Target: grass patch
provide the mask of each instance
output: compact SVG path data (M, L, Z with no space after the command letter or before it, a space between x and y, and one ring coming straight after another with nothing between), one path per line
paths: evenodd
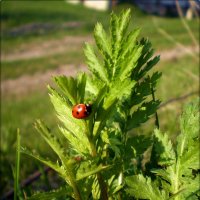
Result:
M160 82L158 86L158 90L157 94L160 99L164 102L172 98L178 97L193 91L198 91L198 83L199 79L198 75L199 73L198 62L196 62L193 58L189 56L186 56L181 58L173 60L166 61L162 61L156 66L156 70L160 71L162 72L162 76Z
M64 23L74 21L90 21L90 23L95 22L97 17L100 21L100 19L103 15L104 17L106 12L95 11L82 6L81 4L75 5L70 4L63 0L59 1L43 0L39 1L32 1L29 0L25 1L18 1L17 4L11 1L4 1L2 5L2 21L3 19L2 26L3 30L23 25L29 23L44 23L48 22L57 23L63 22Z
M33 142L31 139L35 138L35 131L33 127L33 123L37 118L41 118L50 123L50 124L54 124L55 120L55 115L52 115L53 111L53 107L50 102L47 92L37 92L21 98L16 96L2 97L1 100L2 111L1 112L2 117L1 119L2 127L1 125L2 140L6 141L1 146L6 152L12 149L9 143L15 143L16 136L16 132L17 128L20 128L21 135L22 145L25 143L32 146ZM40 145L36 140L36 146Z
M198 75L199 73L198 64L193 58L189 56L185 56L176 60L165 61L161 61L156 67L157 70L162 72L162 76L158 85L156 94L156 98L161 99L162 102L167 102L168 100L183 96L192 92L197 92L196 95L193 95L181 101L181 100L171 103L167 105L158 111L160 123L162 125L160 126L161 130L166 131L170 134L173 139L179 132L179 125L178 127L179 122L178 120L183 108L186 103L191 101L198 97L198 92L199 88L198 85L199 79Z
M1 162L3 165L0 171L1 178L0 185L0 190L1 194L9 189L14 186L13 185L12 166L14 166L15 160L16 139L17 133L17 128L20 128L21 138L21 145L29 147L32 149L37 149L42 155L55 158L53 152L50 148L39 135L33 127L33 123L35 119L40 118L46 121L53 131L56 131L56 118L53 112L53 108L46 92L40 93L31 94L27 96L22 98L10 97L2 97L1 100ZM26 156L21 156L20 179L21 181L25 178L36 169L38 168L38 163L32 159L28 158L28 160Z

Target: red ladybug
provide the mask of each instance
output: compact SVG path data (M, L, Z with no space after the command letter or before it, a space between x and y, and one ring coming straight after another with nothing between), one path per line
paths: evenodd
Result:
M73 117L78 118L76 119L81 119L86 118L91 114L92 108L91 110L91 105L89 104L78 104L74 106L73 105L72 112Z

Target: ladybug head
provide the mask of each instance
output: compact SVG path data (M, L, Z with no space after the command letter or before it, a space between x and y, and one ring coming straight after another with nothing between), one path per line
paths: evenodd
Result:
M90 113L92 112L92 105L90 104L85 104L87 112Z

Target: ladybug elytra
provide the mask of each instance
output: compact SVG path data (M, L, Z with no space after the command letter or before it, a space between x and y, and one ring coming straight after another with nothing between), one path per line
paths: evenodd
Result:
M91 105L89 104L78 104L74 106L73 106L72 110L72 114L74 118L81 119L87 118L91 113L92 109L91 110Z

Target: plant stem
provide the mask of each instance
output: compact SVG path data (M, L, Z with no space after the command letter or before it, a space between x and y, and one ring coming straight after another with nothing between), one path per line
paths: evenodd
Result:
M75 200L81 200L82 199L80 193L80 192L75 181L74 180L71 176L73 174L70 174L69 178L70 176L70 182L74 192L74 196Z
M97 178L100 188L101 192L100 197L101 200L108 200L107 187L100 172L97 173ZM98 156L97 155L96 149L94 143L90 137L88 137L89 142L92 150L92 156L94 157Z
M178 158L176 165L175 173L174 184L174 193L177 193L179 188L179 171L180 161ZM179 196L177 196L173 199L175 200L179 200L180 199Z
M107 187L103 179L103 178L100 173L97 173L97 177L100 187L101 191L100 198L102 200L108 200Z
M66 175L68 179L68 180L65 181L68 183L69 183L73 190L74 194L74 196L75 200L82 200L80 192L78 186L76 182L76 180L75 176L73 172L73 166L71 165L67 165L69 166L65 166L68 171Z
M73 185L74 195L76 200L81 200L81 196L78 188L76 184Z

